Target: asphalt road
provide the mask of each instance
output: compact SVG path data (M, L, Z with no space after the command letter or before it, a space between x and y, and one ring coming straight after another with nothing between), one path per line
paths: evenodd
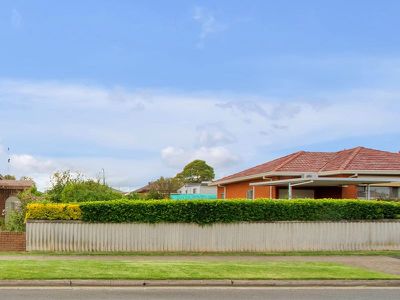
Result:
M237 300L241 299L252 300L260 299L267 300L307 300L314 300L318 299L331 300L335 299L346 300L364 300L368 299L396 300L400 299L400 288L291 288L220 288L214 287L210 288L174 287L163 288L159 287L143 287L138 288L0 288L0 299L9 300L40 300L44 299L71 300L100 300L104 299L123 300L127 299L154 300L158 299L169 300L205 299L210 300Z

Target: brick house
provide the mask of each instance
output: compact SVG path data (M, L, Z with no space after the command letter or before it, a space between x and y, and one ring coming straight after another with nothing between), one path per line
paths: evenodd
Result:
M7 199L12 196L15 196L20 192L26 189L31 187L33 184L33 182L28 180L5 180L0 178L0 214L2 213L5 208L5 204Z
M212 182L211 184L218 187L218 198L247 198L251 199L260 198L271 198L275 199L290 198L362 198L367 199L380 198L400 198L400 153L396 153L360 147L334 152L312 152L300 151L288 155L222 178Z

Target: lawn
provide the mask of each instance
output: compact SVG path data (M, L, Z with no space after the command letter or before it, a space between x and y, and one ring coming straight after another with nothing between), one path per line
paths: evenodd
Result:
M397 276L339 264L322 262L194 262L190 262L120 261L94 260L50 260L46 261L30 260L0 261L0 279L149 279L267 279L400 279L400 276Z

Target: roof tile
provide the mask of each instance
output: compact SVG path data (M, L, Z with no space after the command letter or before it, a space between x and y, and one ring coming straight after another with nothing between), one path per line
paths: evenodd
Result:
M334 171L358 171L362 170L375 171L393 170L400 171L400 154L391 152L384 151L361 147L354 148L335 152L311 152L299 151L248 169L220 179L215 182L217 182L241 178L241 177L252 176L269 172L311 172Z

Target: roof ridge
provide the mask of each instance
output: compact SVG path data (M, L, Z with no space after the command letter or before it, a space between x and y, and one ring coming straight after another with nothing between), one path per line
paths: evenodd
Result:
M332 152L332 154L334 153L334 155L329 159L327 161L318 171L319 172L323 170L324 170L324 169L328 164L332 162L332 160L336 158L339 152L342 152L340 151L336 151L338 152ZM325 152L328 153L330 152Z
M272 171L276 171L281 168L288 163L292 161L302 154L306 152L304 151L300 151L293 153L291 157L289 157L284 161L272 170Z
M349 157L339 168L339 170L344 170L350 163L355 157L355 156L364 148L360 146L355 148L354 147L353 152Z

